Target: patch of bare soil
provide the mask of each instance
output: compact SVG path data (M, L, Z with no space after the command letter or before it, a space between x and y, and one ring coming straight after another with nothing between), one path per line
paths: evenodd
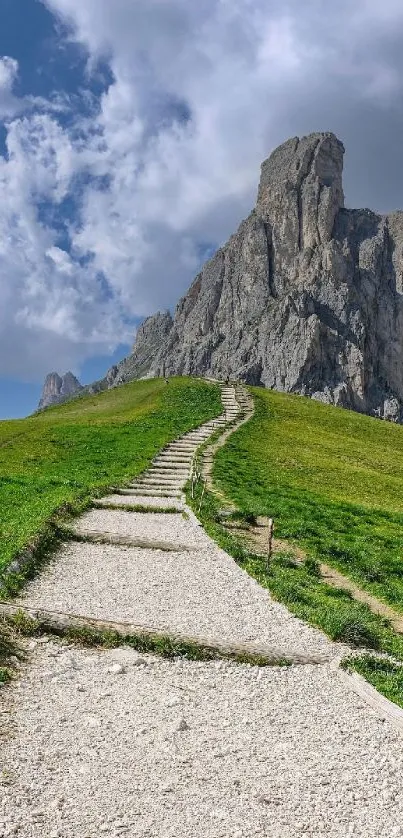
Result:
M330 585L348 591L356 601L366 604L373 613L386 618L397 633L403 634L403 617L392 608L361 588L354 582L340 572L323 563L320 563L320 574L323 581ZM262 555L267 555L268 548L269 519L263 516L257 518L257 525L248 525L242 522L227 522L225 526L229 529L236 530L248 546ZM308 555L300 548L284 540L274 538L272 544L273 555L284 553L293 557L297 563L303 563Z
M263 516L259 516L255 525L247 524L240 521L226 521L225 527L238 533L252 549L260 555L266 555L268 551L269 527L269 519ZM273 554L285 553L289 556L291 555L297 561L303 562L306 558L306 553L299 547L285 540L273 538L272 547Z

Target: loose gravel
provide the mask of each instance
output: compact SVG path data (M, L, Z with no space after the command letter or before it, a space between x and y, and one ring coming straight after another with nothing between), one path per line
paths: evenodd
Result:
M35 608L42 608L107 620L140 623L157 629L209 636L224 641L246 641L265 642L289 650L317 653L337 653L337 647L321 633L293 616L284 606L276 602L223 551L211 541L208 549L202 546L191 552L168 553L161 550L130 548L102 544L70 543L61 550L40 576L26 586L25 595L15 600Z
M172 508L176 507L180 511L184 510L184 505L180 500L175 497L158 496L151 494L138 494L134 495L116 495L112 496L114 498L113 504L122 505L122 496L124 499L124 504L129 505L147 507L159 509ZM111 497L109 495L108 498L102 498L102 502Z
M402 737L345 688L338 675L325 666L259 670L254 667L224 663L169 662L123 649L111 651L85 651L38 643L31 663L11 692L16 711L14 736L3 744L1 759L0 835L22 838L90 838L126 836L142 838L297 838L347 838L396 838L403 835Z
M148 495L131 495L119 494L106 496L101 499L101 504L108 506L136 506L140 505L149 506L153 506L163 508L176 508L180 511L184 510L184 505L179 496L178 492L174 492L170 495L168 490L164 490L165 494L160 496ZM148 487L143 486L143 490Z
M194 525L193 521L189 520L178 514L160 513L140 513L115 510L105 510L93 509L82 516L77 522L75 528L76 532L83 534L89 531L95 531L134 538L150 539L156 541L166 541L172 544L195 546L206 544L206 537L202 528Z

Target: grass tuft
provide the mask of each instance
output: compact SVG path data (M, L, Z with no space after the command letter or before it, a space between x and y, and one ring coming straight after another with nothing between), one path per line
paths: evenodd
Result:
M320 562L312 556L308 556L304 562L304 566L307 572L314 577L321 578Z
M365 604L355 601L349 592L329 585L318 576L305 563L296 563L292 556L285 554L276 554L268 567L265 557L253 553L245 544L236 530L228 530L219 520L219 501L211 492L205 492L202 509L198 516L206 530L215 541L232 556L238 564L264 587L270 590L273 597L287 606L291 612L300 618L325 632L332 640L345 643L356 648L362 648L385 652L403 661L403 637L396 634L386 619L372 613ZM197 485L194 501L188 496L188 502L197 512L201 487Z
M386 658L372 656L370 655L363 655L358 657L354 656L346 659L341 664L343 668L349 671L354 671L365 678L365 679L388 699L403 708L403 666Z
M23 660L23 653L18 643L18 639L14 630L5 620L0 619L0 684L8 683L12 679L15 660Z
M291 661L282 657L275 659L247 652L228 652L227 654L223 651L189 641L177 639L168 635L155 635L141 632L125 635L111 630L99 629L88 626L68 627L51 627L45 622L30 619L22 611L6 619L8 625L23 636L37 636L45 634L49 636L62 637L72 643L90 648L115 648L122 645L129 646L139 652L153 654L166 658L172 659L180 657L190 660L209 661L226 659L235 660L240 663L263 667L268 666L288 666Z

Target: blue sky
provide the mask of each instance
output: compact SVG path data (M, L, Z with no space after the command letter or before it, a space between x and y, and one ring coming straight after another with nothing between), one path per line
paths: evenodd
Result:
M0 0L0 418L22 416L34 409L46 372L72 370L85 383L102 375L110 365L127 353L139 322L155 310L173 308L206 257L227 238L254 203L261 161L285 138L318 130L332 130L346 143L345 186L347 204L385 211L403 206L402 140L403 136L403 5L400 0L341 0L334 9L326 0L309 0L301 16L300 0L205 0L200 4L181 0L12 0Z
M56 89L72 96L77 95L84 83L96 95L105 90L111 78L107 65L101 65L96 76L86 79L87 51L78 43L66 43L63 38L64 25L41 3L37 0L0 0L0 6L2 25L0 29L0 56L11 56L18 61L19 71L14 88L15 96L22 97L29 95L46 98ZM42 388L41 380L28 381L2 376L0 380L0 418L18 418L26 415L36 408ZM80 378L84 384L103 376L107 368L125 356L131 348L126 344L119 344L113 352L86 359L79 367ZM54 205L45 202L38 209L41 216L52 215L53 225L59 228L59 246L69 247L69 240L64 223L75 211L74 201L70 195L69 203L56 212ZM0 123L0 152L4 155L6 151L5 141L7 136L7 128ZM80 112L85 114L85 108L80 101Z

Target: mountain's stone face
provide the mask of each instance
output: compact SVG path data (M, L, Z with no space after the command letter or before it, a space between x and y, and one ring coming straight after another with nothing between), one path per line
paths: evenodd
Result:
M222 249L207 263L177 307L170 333L149 368L149 374L178 373L234 377L275 389L309 395L319 400L400 421L403 417L403 212L380 216L368 210L345 210L342 185L343 146L333 134L325 133L287 141L263 163L256 207Z
M46 407L63 402L83 389L77 378L70 372L67 373L61 377L58 373L52 372L46 377L41 397L38 408L40 410Z
M170 312L158 312L145 320L138 329L132 353L117 365L109 370L106 377L109 381L108 386L115 386L137 378L151 378L155 359L160 353L172 329L173 321ZM161 365L163 375L163 359Z
M256 207L227 243L207 262L176 309L173 319L168 313L148 318L139 330L132 354L95 385L99 390L140 376L187 374L232 377L284 391L309 395L320 400L397 421L403 421L403 211L382 216L368 210L345 210L342 185L343 145L332 133L319 133L286 141L263 163Z

